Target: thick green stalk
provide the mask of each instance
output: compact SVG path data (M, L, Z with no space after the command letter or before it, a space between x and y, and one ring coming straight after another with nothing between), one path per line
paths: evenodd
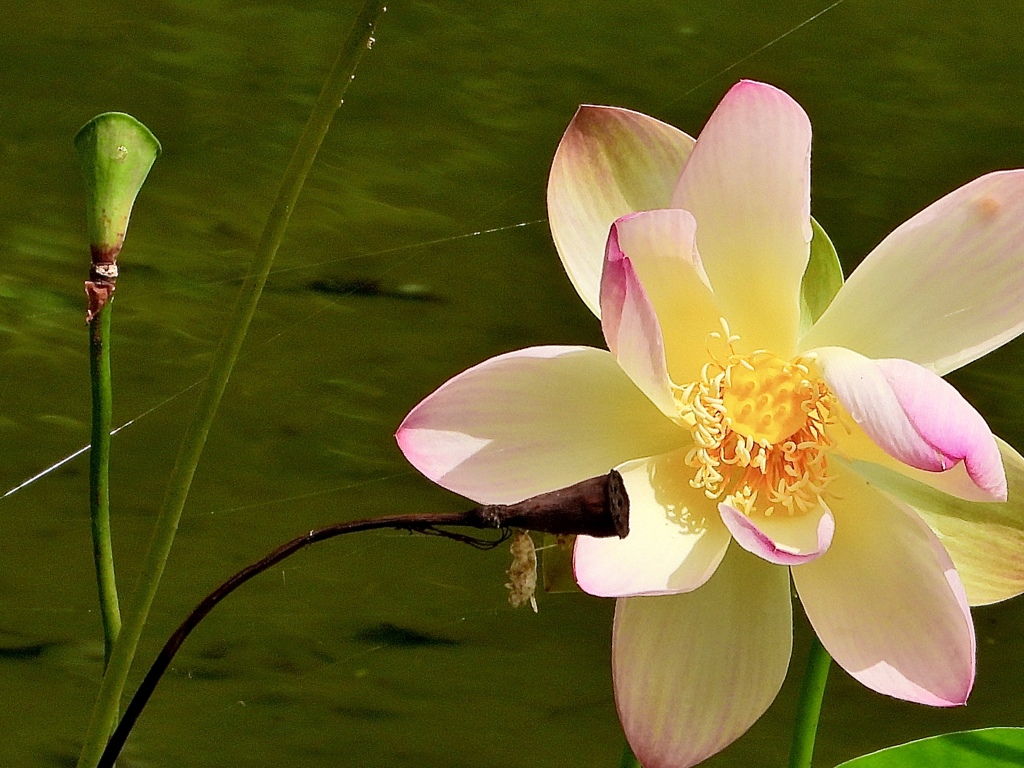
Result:
M124 686L138 643L170 552L190 486L213 420L302 186L359 62L372 43L372 35L385 7L381 0L366 0L331 70L303 131L283 177L276 201L270 213L247 276L242 286L227 329L217 350L194 416L180 448L142 572L108 665L88 729L78 768L95 768L115 723Z
M106 305L90 323L90 365L92 400L92 436L90 454L90 512L92 525L93 547L100 607L104 636L104 661L107 665L121 626L111 540L109 496L109 470L112 397L110 358L110 335L112 302L108 301Z
M816 734L831 658L816 635L812 639L794 726L793 739L790 753L789 768L811 768Z

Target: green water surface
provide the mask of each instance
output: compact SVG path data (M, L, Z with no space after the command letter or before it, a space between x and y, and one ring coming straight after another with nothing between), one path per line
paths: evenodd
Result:
M543 219L546 172L561 134L579 103L613 104L648 112L695 135L725 90L741 76L771 81L799 99L814 123L813 208L850 270L888 231L931 201L984 172L1024 165L1024 7L1016 0L974 2L847 0L803 26L829 2L677 1L497 2L398 0L391 5L307 184L199 471L168 571L139 653L146 662L197 599L225 577L287 538L331 521L387 513L462 509L466 504L410 471L391 436L406 411L451 375L494 354L537 343L602 344L599 329L562 272ZM28 0L6 6L0 23L0 446L0 494L89 442L87 346L82 285L87 267L84 197L70 141L77 127L102 110L129 111L152 129L165 147L138 201L123 258L114 316L115 422L140 419L114 439L112 503L122 591L133 584L177 445L218 336L299 130L358 4L350 1ZM539 615L506 604L504 550L484 554L443 540L379 532L330 542L287 562L224 603L190 639L148 708L120 764L131 766L538 768L615 766L621 747L608 667L612 602L579 595L542 595ZM0 765L39 768L73 765L101 672L102 643L93 582L84 455L0 502ZM866 691L837 668L830 681L818 751L822 767L908 738L983 725L1022 725L1024 602L976 610L980 671L969 706L949 712L900 703ZM951 377L1002 436L1024 447L1024 345L1015 343ZM777 702L749 733L708 766L783 765L798 680L792 675ZM802 670L808 631L800 620L793 669Z

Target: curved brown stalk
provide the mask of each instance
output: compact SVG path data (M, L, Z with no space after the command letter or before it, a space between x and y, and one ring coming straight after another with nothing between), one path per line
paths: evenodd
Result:
M256 562L239 571L207 595L172 634L153 663L125 711L97 763L97 768L112 768L137 720L180 647L191 632L222 600L252 578L312 544L349 533L386 528L441 536L479 548L491 548L503 541L508 528L520 528L555 534L580 534L598 537L627 536L629 505L621 476L614 470L607 475L593 478L566 488L539 495L511 505L487 505L456 513L398 515L344 522L313 530L278 547ZM490 541L443 529L438 526L504 530L503 537Z

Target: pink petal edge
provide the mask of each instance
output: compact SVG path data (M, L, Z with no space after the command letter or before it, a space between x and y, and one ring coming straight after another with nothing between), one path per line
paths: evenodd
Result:
M768 348L787 358L793 351L798 338L801 281L809 258L809 245L812 235L810 220L810 176L811 124L801 106L784 91L763 83L743 79L727 92L701 131L672 196L672 207L690 211L697 221L697 246L721 310L733 329L751 348Z
M792 566L809 562L819 557L827 551L831 543L835 529L835 522L830 510L823 510L815 527L816 539L816 546L800 551L775 541L749 517L728 504L720 503L718 507L722 520L738 544L749 552L773 564ZM795 519L790 519L794 525L800 525L802 521Z
M963 585L942 543L911 507L877 490L853 473L842 472L832 481L833 507L841 523L827 555L791 569L796 588L812 626L835 661L864 685L883 694L918 703L944 707L964 704L973 686L976 666L974 629Z
M612 655L616 707L630 745L644 768L688 768L715 754L746 732L774 700L788 669L792 640L792 604L788 569L772 565L732 545L718 569L705 586L688 593L655 597L622 598L616 602Z
M577 536L573 554L574 575L579 587L589 594L601 597L624 597L672 594L691 591L703 585L717 569L732 538L702 491L692 488L687 480L690 474L685 463L688 447L670 453L625 463L616 468L622 477L630 503L630 533L624 539Z
M668 452L683 445L689 434L667 419L629 379L608 351L585 347L550 346L524 349L491 358L453 377L413 408L399 427L396 438L405 457L421 472L441 486L481 503L511 503L607 472L612 468L637 457Z
M694 144L691 137L674 127L641 113L614 107L584 105L579 108L566 130L555 153L548 181L547 204L551 231L559 256L572 283L583 300L595 315L599 315L599 292L603 255L609 227L619 217L637 211L667 207L680 172Z
M652 320L656 317L660 331L659 336L668 376L672 381L687 382L699 377L701 368L707 361L707 333L719 330L721 316L695 244L696 221L687 210L662 208L633 213L617 219L611 229L606 247L606 273L616 266L615 262L627 258L651 306Z
M670 418L677 415L667 368L663 338L659 320L631 261L619 248L618 227L613 225L610 230L601 282L600 302L603 331L610 350L622 368L638 387Z
M973 481L994 500L1006 500L1006 480L995 439L981 415L947 382L918 365L904 360L872 360L850 350L838 347L825 347L810 352L827 384L853 419L877 445L894 458L912 467L932 472L944 472L963 459Z
M995 500L1005 501L1007 497L1007 481L998 446L994 436L984 419L950 383L915 363L899 359L884 359L875 361L892 388L901 406L914 427L925 440L954 463L962 460L971 479Z
M801 340L801 350L830 346L852 348L872 359L897 358L911 360L942 376L1003 345L1024 331L1024 169L994 172L974 180L941 198L893 230L856 268L822 316Z

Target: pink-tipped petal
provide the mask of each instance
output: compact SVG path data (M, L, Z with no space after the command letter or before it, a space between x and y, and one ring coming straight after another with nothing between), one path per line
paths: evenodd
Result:
M600 295L602 327L609 349L623 370L665 415L671 418L678 413L675 403L666 363L661 328L655 311L630 261L619 249L617 231L613 226L608 242Z
M707 334L720 329L720 312L715 303L707 277L695 248L696 221L689 212L676 209L664 209L640 212L623 217L615 222L609 237L606 260L628 257L659 321L668 373L673 382L688 382L698 378L701 367L707 360Z
M770 705L781 686L788 668L792 639L791 604L788 569L768 564L735 546L730 548L720 566L706 585L686 594L621 599L617 602L613 636L613 669L617 709L628 740L640 763L646 768L688 768L715 754L744 733Z
M800 284L809 256L809 245L812 235L810 220L810 164L811 130L807 115L791 97L772 86L744 80L729 90L706 124L684 169L672 198L672 207L689 210L697 220L697 245L718 303L736 333L754 348L765 347L787 357L796 344L800 314Z
M851 675L869 688L897 698L938 707L964 704L973 684L975 669L975 635L966 597L955 568L934 534L910 508L887 498L854 474L842 472L829 487L838 524L831 547L823 557L792 569L794 582L810 622L829 653Z
M686 482L693 472L685 465L686 448L669 454L627 463L617 468L623 477L630 504L630 533L625 539L580 536L576 539L573 563L575 577L581 589L593 595L607 597L668 594L690 591L704 584L718 566L730 541L729 533L715 513L713 503Z
M1008 481L1007 502L996 503L989 500L981 502L952 497L933 485L921 481L936 477L927 473L909 475L875 463L853 461L850 467L886 493L905 502L916 510L937 536L949 554L961 577L970 605L982 605L998 602L1024 593L1024 458L1010 446L997 438Z
M948 382L917 364L901 359L886 359L874 361L885 377L910 421L926 441L955 463L963 460L967 473L977 486L997 500L1004 501L1007 496L1007 483L998 447L995 438L984 419Z
M989 173L947 195L901 225L878 245L852 274L817 323L800 343L803 349L825 346L845 346L872 358L898 358L913 361L942 376L995 349L1024 331L1024 170Z
M596 315L600 312L599 294L602 265L609 228L617 218L636 211L668 207L676 180L693 146L693 139L677 129L640 113L612 107L582 106L573 118L556 151L549 177L547 194L548 216L556 248L571 281L585 303Z
M823 505L806 514L790 517L783 510L769 518L759 514L749 517L728 504L722 503L717 506L722 520L739 545L749 552L771 563L779 565L798 565L816 559L826 552L831 543L835 528L835 521L830 511Z
M823 378L853 419L886 453L912 467L933 472L944 472L963 460L969 475L982 491L997 499L1006 499L1006 482L995 439L982 417L948 382L919 366L904 360L871 360L847 349L832 347L813 351Z
M454 377L414 408L404 420L396 435L400 448L411 463L435 483L481 503L510 503L605 473L628 460L675 449L688 442L690 433L664 417L626 376L608 352L588 347L533 347L495 357Z

